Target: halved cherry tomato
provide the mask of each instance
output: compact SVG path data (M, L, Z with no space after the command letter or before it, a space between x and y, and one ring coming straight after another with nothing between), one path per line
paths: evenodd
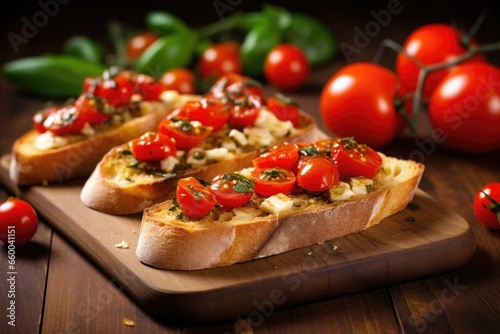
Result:
M241 75L234 73L228 73L216 81L212 86L209 91L213 95L218 98L228 98L228 93L230 98L236 98L251 95L259 96L262 100L264 97L264 93L261 85L258 81L254 80L249 77Z
M182 94L192 94L196 93L196 90L194 82L194 78L193 74L190 70L183 68L175 68L170 70L163 74L159 81L165 90L174 90Z
M104 78L87 78L84 82L84 92L90 93L97 97L105 98L112 107L119 107L130 103L132 95L136 93L136 86L131 73L127 71L117 73L116 75L107 74Z
M221 174L215 177L209 186L210 190L214 195L218 203L229 208L239 207L249 202L254 193L254 182L241 175L232 173L228 173L226 174Z
M196 146L212 133L212 128L204 126L199 122L186 120L175 118L163 119L158 126L158 132L166 135L175 140L176 147L183 150L188 150Z
M159 37L158 35L152 32L145 32L134 36L127 42L126 49L126 55L129 60L135 60L141 56L147 48L155 42Z
M38 131L40 133L45 133L47 130L43 124L48 117L52 114L56 113L58 111L59 107L53 106L37 112L33 117L33 123L34 129Z
M230 125L241 128L253 125L257 119L260 112L261 106L261 100L259 96L253 95L248 95L243 98L236 101L231 105L231 109L228 121Z
M477 219L486 227L493 229L500 229L500 182L496 182L485 185L476 193L473 204L473 208Z
M239 55L240 44L234 42L225 42L223 43L213 44L204 51L199 59L197 67L199 76L203 78L219 77L227 73L242 73L242 66Z
M164 134L152 132L148 132L139 138L132 141L131 146L132 152L136 159L143 161L157 161L162 160L170 156L175 155L176 151L176 146L174 141L166 135Z
M83 129L87 121L82 117L80 117L80 109L73 105L63 107L54 112L47 116L47 117L43 123L43 127L52 133L57 136L61 136L73 134L79 134Z
M269 83L283 90L295 90L303 86L307 81L310 71L310 67L309 62L303 51L291 44L287 43L283 43L273 48L265 58L264 67L264 75Z
M214 132L222 129L227 122L230 116L229 107L228 105L223 103L217 99L204 97L198 101L188 101L183 108L188 116L189 120L198 121L204 125L212 127Z
M356 177L360 176L368 178L373 178L377 173L382 163L382 159L378 153L371 148L364 144L358 144L353 137L347 137L349 138L336 139L334 144L332 146L331 153L332 159L338 168L341 175L347 177Z
M328 138L324 139L323 139L316 141L313 145L314 147L320 154L331 157L331 150L333 145L336 141L336 139Z
M210 190L194 177L187 177L179 180L176 191L176 199L180 208L185 215L193 219L200 219L206 215L214 208L217 203L215 197Z
M12 198L0 205L0 240L5 244L11 244L18 246L23 245L29 242L37 231L39 221L35 210L29 203L20 199Z
M258 157L252 160L254 167L260 169L266 169L278 167L290 170L294 168L297 163L299 157L299 153L297 148L294 144L286 143L279 145L275 146L270 149L265 153Z
M286 97L282 95L278 95L275 97L269 97L266 102L266 105L269 110L274 113L279 120L284 121L291 121L294 126L297 127L300 121L300 112L298 107L296 103L294 103L291 99Z
M279 193L287 194L291 192L294 186L296 181L296 177L292 172L287 170L283 168L272 168L270 169L255 169L252 173L252 177L255 184L255 192L259 195L265 197L269 197L275 195Z
M328 189L339 182L339 172L337 168L329 159L322 157L317 157L306 160L297 173L297 184L303 189L311 193L319 193Z
M99 98L94 97L88 93L84 93L75 101L74 105L79 109L79 117L93 126L97 125L102 124L109 120L113 111L113 110L109 105L106 100Z
M143 100L148 101L155 101L159 100L159 95L166 89L152 77L148 75L143 74L139 74L133 79L137 85L137 89Z

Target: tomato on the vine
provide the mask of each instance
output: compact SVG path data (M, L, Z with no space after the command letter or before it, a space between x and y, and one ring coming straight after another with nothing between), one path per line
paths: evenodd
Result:
M297 127L300 121L300 111L296 103L295 103L290 99L282 95L278 95L275 97L269 97L266 102L266 105L269 110L274 113L279 120L284 121L291 121L294 126Z
M197 65L198 73L201 78L217 78L227 73L242 73L242 64L239 55L240 45L236 42L224 42L211 45L205 50L200 57Z
M273 147L267 152L252 160L253 166L259 169L266 169L270 168L279 167L290 170L294 168L297 163L299 156L297 147L293 144L285 143Z
M192 94L196 93L196 90L194 82L194 78L193 74L190 70L183 68L174 68L164 73L159 80L160 84L163 86L164 90L174 90L182 94Z
M483 152L490 151L500 148L500 85L500 69L490 64L478 62L458 65L445 76L433 92L429 101L429 115L431 123L435 130L439 130L443 145L456 149L469 152Z
M294 174L290 171L283 168L279 168L263 169L255 169L252 173L252 177L255 184L255 193L261 196L265 197L269 197L275 195L279 193L287 194L291 192L296 182L296 178Z
M176 147L175 143L172 139L165 135L160 133L151 132L147 132L147 133L136 139L131 142L131 147L132 153L137 160L144 161L157 161L162 160L170 156L175 155L176 151Z
M209 187L211 192L213 193L218 203L229 208L239 207L249 202L254 193L254 184L252 181L241 175L232 173L227 173L225 174L220 174L213 179Z
M126 47L126 55L129 60L135 60L141 56L147 48L155 42L159 37L158 35L152 32L145 32L134 36L127 42Z
M325 123L332 132L339 137L347 137L354 136L358 140L375 148L381 147L389 143L404 129L405 123L404 119L397 111L395 101L403 97L405 89L396 75L389 70L379 65L370 63L354 63L343 68L330 78L322 91L320 99L320 112Z
M264 66L264 75L267 81L278 88L285 90L294 90L303 86L307 81L310 71L310 64L304 52L292 44L286 43L278 45L269 52L265 59Z
M299 169L297 175L297 184L303 189L311 193L319 193L328 189L339 182L339 173L337 168L329 159L322 157L314 157L305 161Z
M360 177L372 178L377 174L379 169L382 164L382 159L378 153L365 144L358 144L353 137L346 137L348 138L335 139L331 148L331 155L332 159L338 168L340 175L347 177Z
M185 215L193 219L200 219L206 215L214 208L217 203L214 196L207 186L203 185L199 180L193 177L187 177L179 180L176 191L176 200L180 208Z
M212 133L212 128L204 126L199 122L186 120L178 118L163 119L158 126L158 132L166 135L175 140L176 147L183 150L188 150L196 146Z
M457 28L446 24L429 24L419 28L410 34L404 43L403 48L407 54L413 57L424 65L432 65L450 60L465 53L469 45L464 45L464 37ZM410 90L415 91L420 70L417 64L405 55L399 52L396 62L396 70L403 82ZM450 67L430 73L426 78L423 93L423 98L428 99L440 81L451 69ZM463 63L478 62L483 62L487 59L481 54L473 57ZM474 45L474 42L469 43Z
M10 241L17 246L26 244L30 241L36 232L39 224L36 212L32 206L27 202L23 200L15 198L9 198L7 201L0 205L0 240L7 245Z
M495 182L486 185L479 190L476 194L473 202L473 206L474 212L478 220L486 227L493 229L500 229L500 182Z

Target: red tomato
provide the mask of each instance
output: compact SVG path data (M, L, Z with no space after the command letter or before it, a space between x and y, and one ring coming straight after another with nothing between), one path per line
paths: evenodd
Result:
M479 190L476 194L474 199L473 206L474 212L478 220L486 227L493 229L500 229L500 182L494 182L486 185Z
M259 96L253 95L249 95L241 99L237 100L232 104L228 121L231 126L241 128L253 125L257 119L260 112L261 106L261 100Z
M159 100L159 95L166 89L152 77L144 74L138 74L134 79L137 86L138 91L144 101L155 101Z
M52 113L47 117L43 123L43 127L52 133L57 136L61 136L81 133L85 125L86 121L84 117L80 117L80 109L79 109L73 105L68 106L60 108L56 112Z
M132 37L127 43L126 48L126 55L129 60L135 60L141 56L147 48L155 42L159 37L158 35L152 32L145 32Z
M260 169L266 169L278 167L290 170L294 168L298 161L299 155L297 147L293 144L286 143L279 145L273 147L267 152L256 158L252 160L254 167Z
M200 219L206 215L214 208L217 203L215 198L211 191L207 187L200 183L200 181L193 177L187 177L179 180L176 191L176 199L180 208L185 215L193 219Z
M231 208L242 206L250 201L254 193L254 183L250 180L240 175L231 173L232 174L220 174L214 178L209 187L219 204Z
M189 120L198 121L205 126L209 126L213 128L213 133L223 128L230 116L229 107L219 100L205 97L198 101L189 101L181 108L185 110L181 113L187 116Z
M264 66L264 75L267 81L278 88L285 90L295 90L303 86L307 81L310 71L310 65L303 51L291 44L284 43L279 45L272 49L265 59Z
M255 192L259 195L265 197L269 197L275 195L279 193L287 194L291 192L294 186L296 181L296 177L292 172L282 168L274 168L270 169L255 169L252 175L253 180L255 184Z
M109 120L113 111L107 103L101 99L95 98L88 94L84 92L75 102L75 107L79 109L79 117L93 126L97 125L102 124Z
M320 99L320 114L328 127L337 137L348 137L353 136L358 140L376 148L384 146L394 139L403 129L405 124L404 119L398 114L394 102L396 98L401 98L404 93L404 89L394 73L379 65L368 63L355 63L346 66L336 73L323 88Z
M500 70L494 66L486 63L471 63L457 66L447 75L443 79L435 89L429 101L429 116L434 129L439 132L444 145L456 149L469 152L483 152L490 151L500 148L500 85Z
M379 169L382 164L382 159L378 153L366 145L357 143L353 137L348 138L336 139L331 148L331 156L341 175L347 177L359 177L372 178L377 174Z
M188 150L200 144L205 138L209 136L212 131L212 127L199 126L193 122L175 118L165 119L161 121L158 127L158 132L166 135L175 140L176 147L183 150Z
M228 99L228 97L232 99L252 95L257 96L262 99L264 98L264 93L261 85L258 81L254 80L249 77L240 75L235 73L228 73L223 76L213 84L209 91L209 93L213 95L217 98L224 99Z
M295 103L290 99L281 95L277 95L277 97L271 97L267 99L266 104L267 108L276 115L277 118L282 121L291 121L294 126L297 127L300 121L300 112L298 107L296 103Z
M337 167L329 160L323 157L317 157L306 160L297 173L297 184L303 189L311 193L319 193L328 189L339 182L339 173Z
M431 65L441 63L452 59L465 53L466 49L462 44L463 37L459 31L455 27L445 24L429 24L416 29L406 40L403 47L407 54L415 58L424 65ZM411 91L415 91L420 69L411 59L401 53L397 56L396 65L396 70L403 82ZM448 73L451 67L430 73L427 77L424 85L423 98L428 99L442 78ZM485 55L477 55L466 62L471 62L486 61Z
M242 65L239 56L240 45L235 42L225 42L223 43L214 44L204 51L199 59L197 67L199 76L202 78L208 78L219 77L228 73L242 73Z
M170 156L175 155L176 149L175 142L170 138L166 135L159 133L152 132L148 132L139 138L132 141L131 144L131 148L132 152L136 159L143 161L157 161L162 160Z
M333 144L336 142L336 139L326 138L328 139L322 139L315 142L313 146L317 151L319 153L323 155L331 157L331 152Z
M84 92L90 93L97 97L105 98L112 107L120 107L129 104L132 96L136 91L136 86L133 80L131 72L123 71L114 76L103 78L87 78L84 82Z
M7 201L0 205L0 240L5 244L12 244L18 246L23 245L29 242L37 231L38 225L38 218L36 213L32 206L27 202L19 199L11 198L7 200Z
M43 124L48 117L52 114L56 113L57 112L59 108L55 106L52 106L38 112L33 116L33 123L34 129L38 131L40 133L45 133L47 130Z
M174 90L182 94L192 94L196 93L193 74L190 70L183 68L175 68L170 70L163 74L159 81L165 90Z

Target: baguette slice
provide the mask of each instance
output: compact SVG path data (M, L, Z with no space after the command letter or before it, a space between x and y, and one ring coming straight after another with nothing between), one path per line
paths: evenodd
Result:
M171 200L152 206L144 211L136 255L140 261L155 268L181 270L193 270L224 266L281 253L295 249L312 245L360 231L378 224L382 219L404 209L412 199L424 170L424 165L411 161L383 156L383 167L374 179L374 189L366 195L356 196L349 200L328 203L320 201L304 206L296 207L278 214L270 214L263 216L256 214L252 218L250 209L246 215L234 213L221 215L217 221L199 221L181 222L176 219L176 213L169 210L173 204Z
M14 142L12 149L10 171L10 178L17 184L22 186L60 182L80 177L86 177L90 175L101 158L112 148L139 136L147 131L154 130L159 122L175 108L189 100L198 97L191 95L180 95L175 99L169 102L142 102L140 106L144 115L133 119L117 127L99 132L89 137L81 136L68 144L54 149L40 150L36 148L35 143L39 134L36 130L31 130Z
M122 176L125 166L118 166L118 157L120 150L129 150L128 143L114 148L103 157L83 187L80 197L83 203L87 206L105 213L119 215L133 214L142 212L145 208L173 197L179 179L191 176L206 179L211 179L220 173L229 172L251 166L253 158L259 156L260 152L256 150L245 153L226 160L200 167L183 171L169 177L155 176L143 177L131 182L126 181ZM309 141L314 141L324 136L316 128L314 119L309 115L302 113L300 125L294 136L283 139L290 142Z

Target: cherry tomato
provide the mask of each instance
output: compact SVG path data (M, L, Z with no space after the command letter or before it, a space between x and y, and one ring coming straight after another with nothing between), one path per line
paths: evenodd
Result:
M290 170L294 168L298 161L299 155L297 147L293 144L286 143L279 145L273 147L267 152L256 158L252 160L254 167L260 169L266 169L278 167Z
M135 84L136 82L138 92L141 96L144 101L155 101L159 100L159 95L166 89L152 77L144 74L139 74L134 78Z
M271 169L255 169L252 173L252 177L255 184L255 192L259 195L265 197L269 197L275 195L279 193L287 194L291 192L294 186L296 181L296 177L292 172L287 170L283 168L273 168Z
M264 93L261 85L258 81L254 80L249 77L240 75L235 73L227 73L214 83L210 89L209 92L217 98L224 99L233 98L231 99L252 95L257 96L262 99L264 98Z
M440 132L440 138L445 146L468 152L483 152L490 151L500 148L500 85L500 70L494 66L486 63L471 63L457 66L448 74L444 77L434 91L429 101L429 115L431 123L435 130Z
M322 139L315 142L313 146L317 151L320 154L331 157L331 152L333 144L336 142L336 139L328 138L324 139Z
M200 219L206 215L214 208L217 203L215 198L211 191L198 180L193 177L187 177L179 180L176 191L176 199L180 208L185 215L193 219Z
M241 128L249 126L254 124L260 112L261 106L261 100L259 96L253 95L249 95L236 101L232 104L228 121L231 126Z
M221 129L222 129L227 122L230 114L229 110L229 106L216 99L203 97L200 101L189 101L183 106L181 111L177 111L180 117L185 117L192 121L198 121L205 126L213 127L213 133ZM174 116L177 113L173 112Z
M159 37L158 35L152 32L145 32L134 36L127 42L126 49L126 55L129 60L135 60L141 56L147 48L155 42Z
M74 103L75 107L79 109L79 117L90 124L92 126L102 124L109 120L113 111L113 110L105 100L93 97L87 93L83 93Z
M7 200L7 201L0 205L0 240L5 244L13 244L17 246L26 244L30 241L36 232L38 227L38 217L33 207L27 202L19 199L11 198Z
M242 74L242 66L239 55L240 44L234 42L225 42L223 43L214 44L204 51L199 59L197 66L199 76L204 79L208 78L219 77L227 73L233 73Z
M176 146L174 141L166 135L159 133L151 132L147 132L147 133L136 139L131 142L131 148L132 152L136 159L143 161L157 161L162 160L170 156L175 155L176 151Z
M326 125L337 137L346 137L353 136L358 140L376 148L384 146L394 139L404 128L405 121L398 113L394 102L396 98L401 98L404 93L404 88L395 74L382 66L370 63L355 63L346 66L332 76L322 91L320 99L320 113Z
M162 120L158 126L158 132L166 135L175 140L176 147L183 150L188 150L196 146L209 136L212 131L212 127L206 127L197 122L174 118Z
M80 117L80 109L73 105L68 106L60 108L56 112L52 113L47 117L43 123L44 127L53 134L57 136L61 136L81 133L85 125L86 121L84 117Z
M463 37L456 27L445 24L429 24L419 28L409 35L404 43L403 48L408 54L416 59L424 65L431 65L448 61L466 52L466 46L462 44ZM396 70L403 82L411 91L415 91L420 70L418 66L404 54L400 53L397 58L396 63ZM444 76L452 69L448 68L430 73L427 77L424 85L423 98L428 99L435 88ZM477 55L465 62L471 62L486 61L485 55Z
M319 193L328 189L339 182L339 173L337 167L329 160L323 157L317 157L308 160L301 166L297 174L297 184L303 189L311 193Z
M214 195L218 203L229 208L239 207L249 202L254 193L254 183L250 180L241 175L232 173L230 174L221 174L215 177L209 186L210 190Z
M277 95L277 97L271 97L267 99L266 104L267 108L276 115L277 118L282 121L291 121L294 126L297 127L300 121L300 112L298 107L296 103L295 103L290 99L281 95Z
M183 68L175 68L170 70L163 74L159 81L165 90L174 90L182 94L192 94L196 93L196 90L194 82L194 78L193 74L190 70Z
M38 131L40 133L45 133L47 130L43 124L48 117L52 114L56 113L57 112L59 108L55 106L52 106L38 112L33 116L33 123L34 129Z
M117 73L115 76L111 76L104 78L87 78L84 82L84 92L90 93L97 97L105 98L112 107L120 107L129 104L132 96L136 91L136 87L131 73L127 71Z
M264 75L267 81L278 88L285 90L295 90L303 86L307 81L310 71L310 65L303 51L291 44L284 43L279 45L272 49L265 59L264 66Z
M366 145L357 143L353 137L347 137L349 138L336 139L331 148L331 156L341 175L347 177L359 177L372 178L377 174L379 169L382 164L382 159L378 153Z
M486 185L479 190L476 194L473 202L473 206L474 212L478 220L486 227L493 229L500 229L500 182L494 182Z

